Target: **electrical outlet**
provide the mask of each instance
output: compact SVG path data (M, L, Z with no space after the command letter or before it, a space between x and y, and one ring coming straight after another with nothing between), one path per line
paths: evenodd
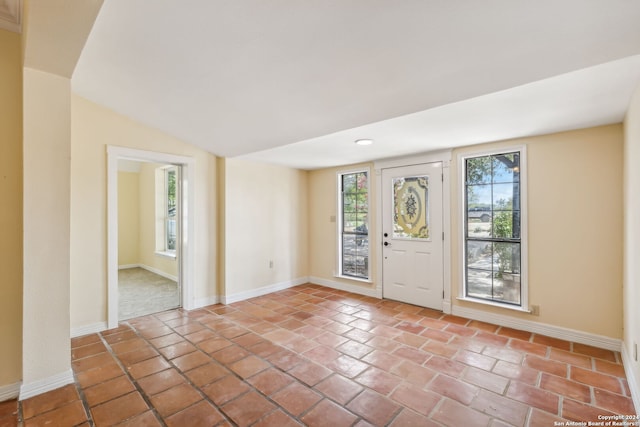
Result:
M271 270L274 266L274 264L273 260L270 260L269 263L269 267Z
M532 305L531 308L531 314L535 316L539 316L540 314L540 306L538 305Z
M336 217L335 215L331 215L329 220L331 221L329 222L335 223L336 221Z

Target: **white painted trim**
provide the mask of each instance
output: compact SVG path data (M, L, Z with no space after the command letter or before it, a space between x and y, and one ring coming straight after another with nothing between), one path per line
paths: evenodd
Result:
M363 295L381 299L382 297L381 292L381 288L376 287L374 288L369 288L361 286L347 284L317 277L311 276L308 281L313 284L325 286L331 288L345 291L361 295Z
M635 372L632 366L634 363L632 357L629 355L626 344L623 341L621 353L624 366L628 384L631 392L632 398L636 413L640 415L640 379L635 377Z
M302 277L296 279L265 286L247 291L239 292L234 294L222 296L221 298L221 302L226 305L252 298L258 297L282 290L301 285L309 282L309 277Z
M218 296L209 296L211 297L198 298L194 300L194 308L192 309L197 309L220 303L220 297Z
M523 311L529 311L528 244L528 172L527 145L515 145L511 146L487 150L482 150L458 154L457 158L458 168L458 202L459 206L458 211L459 242L460 246L459 255L460 274L461 279L458 285L458 296L466 299L465 276L467 260L465 250L465 207L466 203L464 187L466 179L465 160L469 158L519 151L520 155L520 218L521 227L520 234L521 268L520 272L521 284L520 306ZM486 301L488 305L508 307L510 305L492 301ZM486 302L479 299L473 301L481 304Z
M24 400L41 394L64 386L68 384L74 383L73 371L70 369L66 371L31 383L23 384L20 388L19 400Z
M443 305L442 309L445 314L450 314L452 305L451 261L451 217L450 213L451 209L451 171L450 164L451 152L448 152L449 158L442 160L443 185L442 190L443 230L444 234L443 249L443 280L444 292Z
M509 316L458 306L453 306L452 310L452 314L462 317L520 330L526 331L564 340L583 344L614 351L621 351L622 344L621 340L604 336L562 327L533 321L520 319Z
M118 277L117 273L118 263L118 171L118 154L111 148L107 147L107 208L107 237L108 241L107 256L107 282L108 286L107 301L107 320L109 328L116 328L118 323Z
M71 338L74 338L90 334L98 333L107 330L107 322L98 322L92 324L84 325L79 327L71 328L70 334Z
M374 162L374 169L379 170L389 168L417 165L427 163L443 162L448 164L451 160L452 156L452 150L442 150L427 153L380 160Z
M3 402L7 400L14 399L18 397L20 393L21 381L16 383L3 386L0 386L0 402Z
M120 265L118 266L118 270L130 269L135 268L140 268L141 266L141 264L127 264L125 265Z
M195 307L193 291L195 272L195 159L191 157L147 151L115 146L107 146L108 177L107 181L108 249L107 254L108 278L108 328L116 328L118 323L118 281L117 277L118 241L118 206L117 202L118 160L122 159L129 160L180 165L182 170L181 177L182 185L180 193L186 198L187 203L182 208L182 227L180 252L181 264L179 271L180 281L182 292L182 307L188 311Z

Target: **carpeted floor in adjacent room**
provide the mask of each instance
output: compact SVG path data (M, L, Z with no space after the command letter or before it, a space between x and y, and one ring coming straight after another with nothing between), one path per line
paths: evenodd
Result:
M180 306L180 297L179 288L177 282L164 277L144 269L136 267L136 268L125 269L119 270L118 276L119 304L119 319L120 321L176 308Z

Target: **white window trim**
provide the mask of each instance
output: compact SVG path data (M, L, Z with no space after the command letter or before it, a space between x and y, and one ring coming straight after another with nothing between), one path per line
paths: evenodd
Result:
M529 301L528 257L528 167L526 145L517 145L493 149L458 154L458 169L459 181L458 185L459 199L459 212L458 219L460 240L459 240L460 248L459 252L461 268L459 272L460 276L457 300L465 301L523 312L530 312ZM466 296L466 249L465 229L465 186L466 178L465 159L504 153L520 151L520 177L521 235L520 239L521 261L521 305L515 305Z
M336 262L336 278L344 279L364 283L372 283L371 272L371 260L372 256L371 235L371 172L370 168L352 169L351 170L339 171L336 174L336 236L337 245ZM368 212L366 225L368 230L369 246L367 269L367 278L360 278L353 276L342 274L342 256L343 252L342 237L343 214L342 207L342 191L341 187L343 175L354 174L357 173L367 173L367 196L368 204L367 208Z

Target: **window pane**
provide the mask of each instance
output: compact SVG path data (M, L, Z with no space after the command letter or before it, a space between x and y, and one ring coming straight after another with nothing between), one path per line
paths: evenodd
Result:
M516 211L500 211L494 212L493 225L493 235L497 238L511 238L518 239L520 236L520 212Z
M496 300L508 303L516 304L520 304L521 297L520 275L512 274L506 274L500 275L496 274L493 281L493 298Z
M470 268L487 270L488 271L492 271L493 260L492 251L492 243L490 242L469 241L467 244L467 266Z
M487 299L492 299L492 273L489 271L470 269L467 270L467 295L471 297Z
M165 249L171 251L176 250L176 242L177 238L176 227L176 169L174 168L166 169L166 227L165 234L166 238L165 245Z
M346 212L356 212L357 207L355 198L353 194L347 194L345 193L343 197L343 211Z
M493 210L512 210L514 197L519 197L519 183L509 183L507 184L494 184L492 189L493 195Z
M520 243L510 243L496 242L494 245L493 264L497 274L500 278L504 274L512 273L519 274L520 272Z
M346 174L348 175L343 175L343 192L346 193L351 193L355 192L356 186L356 175L354 174Z
M342 205L342 233L341 274L366 279L368 278L368 228L367 224L368 218L368 174L364 172L341 175Z
M428 176L417 176L411 177L394 178L392 183L394 204L393 221L393 238L411 238L425 239L429 237L428 196Z
M342 269L342 273L346 275L354 276L363 278L367 278L368 274L368 239L366 236L356 235L343 235L343 246Z
M359 192L355 198L355 206L358 212L365 212L365 214L368 210L368 193L366 192Z
M469 210L481 209L482 210L490 210L492 205L492 185L468 185L467 188L467 206Z
M467 185L476 184L491 183L491 156L486 156L484 157L480 157L468 159L466 161L466 169Z
M493 156L493 182L496 183L519 182L519 153L509 153L507 154Z
M467 187L467 232L469 237L491 237L492 227L491 192L491 185L471 185Z
M521 248L519 240L521 236L520 187L520 152L513 152L501 154L465 159L466 237L466 296L513 304L521 304Z

